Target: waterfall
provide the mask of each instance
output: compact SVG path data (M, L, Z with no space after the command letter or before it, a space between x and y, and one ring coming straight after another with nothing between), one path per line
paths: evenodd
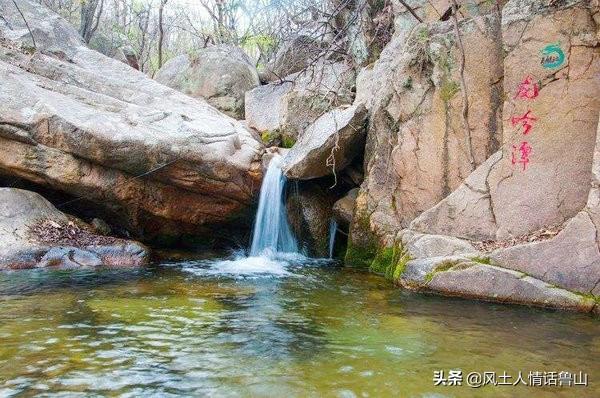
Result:
M330 222L329 235L329 259L333 258L333 253L335 241L335 237L337 229L337 222L332 218Z
M269 166L263 180L260 192L258 209L256 215L252 241L250 252L250 256L259 256L263 254L277 252L294 253L298 252L298 245L289 225L287 215L287 210L285 204L285 191L286 179L281 168L282 160L282 156L276 155L270 162Z

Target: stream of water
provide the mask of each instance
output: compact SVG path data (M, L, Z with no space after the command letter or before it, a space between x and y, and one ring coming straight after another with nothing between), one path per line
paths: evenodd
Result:
M250 257L257 257L261 256L268 257L272 256L276 253L298 253L298 244L291 230L288 220L285 202L285 195L286 179L281 168L282 160L281 156L275 155L269 164L267 171L264 176L261 188L258 207L256 215L250 252Z
M289 258L270 265L248 262L243 270L234 265L235 258L157 264L146 269L49 271L33 270L0 274L0 396L80 396L167 397L171 396L262 397L599 397L600 322L590 316L411 294L398 290L379 277L338 267L334 262ZM589 387L545 388L490 386L481 388L433 386L433 371L452 369L516 373L534 371L581 371L589 373Z
M0 397L94 397L98 396L145 397L485 397L600 397L600 321L589 316L402 293L383 278L339 266L336 262L326 259L315 260L302 256L287 221L285 198L285 178L280 171L280 158L274 158L267 172L261 191L250 257L242 252L223 257L215 256L189 261L163 262L144 269L32 270L0 273ZM434 386L434 371L507 372L517 378L517 373L563 371L588 373L589 387L562 387L488 386L477 389L464 386ZM330 247L332 251L336 226L332 222Z

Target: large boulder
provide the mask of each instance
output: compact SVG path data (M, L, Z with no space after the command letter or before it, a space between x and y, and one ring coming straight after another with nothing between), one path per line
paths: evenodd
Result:
M235 118L244 119L244 97L246 92L260 85L258 74L257 70L243 50L237 47L225 45L219 45L205 48L201 50L194 56L180 55L171 59L157 72L155 79L159 82L191 96L206 99L209 103L225 113Z
M107 56L120 61L130 66L135 69L140 69L137 55L130 42L124 35L116 34L108 35L100 33L96 33L92 38L89 44L89 47Z
M413 290L432 292L445 295L507 303L532 305L544 307L549 307L582 312L591 312L595 307L596 303L593 299L585 297L547 283L523 273L487 264L478 263L467 258L453 257L435 257L425 259L408 261L405 266L404 271L398 281L401 286Z
M280 82L275 82L258 87L246 93L245 106L245 115L248 125L267 136L274 135L282 135L294 142L309 125L322 115L336 106L352 103L354 96L353 91L355 74L351 67L343 62L331 62L322 60L309 69L287 76Z
M173 237L219 230L237 220L247 212L259 187L262 174L260 160L264 147L240 123L221 113L201 99L194 99L160 84L126 65L89 49L76 39L77 34L69 24L36 2L25 0L18 4L36 39L37 52L21 16L11 1L0 0L0 86L0 173L16 177L96 203L112 220L140 238Z
M316 60L322 56L322 52L328 47L332 38L331 26L325 21L317 21L308 24L299 31L294 33L283 41L273 58L267 63L264 73L266 80L270 81L281 80L287 76L301 71L313 64Z
M325 114L318 119L307 129L285 157L283 167L286 177L294 179L311 179L330 175L338 172L350 164L354 157L360 153L364 143L365 131L364 127L367 116L367 111L363 104L341 108L337 108Z
M38 194L33 192L9 188L0 188L0 269L18 269L38 267L51 267L112 266L137 266L147 264L149 255L147 249L137 242L97 235L59 211L49 202Z

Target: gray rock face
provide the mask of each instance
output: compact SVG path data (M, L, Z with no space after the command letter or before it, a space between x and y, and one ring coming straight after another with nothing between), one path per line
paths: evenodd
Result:
M472 171L498 149L502 134L500 126L502 103L502 56L500 20L496 14L483 15L479 18L460 21L460 31L465 54L464 73L460 73L461 55L451 21L440 21L419 25L411 15L402 13L397 16L398 25L393 37L374 64L361 70L357 79L356 103L364 103L370 111L365 157L365 181L361 186L354 224L351 229L350 239L355 246L367 247L371 238L364 240L364 226L371 225L370 231L381 241L392 241L397 232L407 227L413 219L436 204L459 186ZM466 123L462 112L463 106L467 106ZM416 2L424 8L427 2ZM466 90L461 87L464 79Z
M402 247L405 249L411 258L416 259L462 255L470 255L475 256L478 254L476 249L467 241L448 236L440 235L421 234L410 230L403 230L398 235L397 239L402 243Z
M503 10L502 21L502 35L508 54L504 61L504 81L503 140L501 150L479 168L467 180L476 180L474 184L464 184L432 209L425 212L413 225L417 229L477 239L505 239L530 233L546 226L562 223L574 216L584 207L588 197L590 174L600 103L600 59L597 55L598 38L592 16L598 9L574 2L566 2L559 7L550 7L546 3L529 0L507 2ZM547 48L563 55L559 65L547 67L541 61L541 51ZM552 47L553 43L566 43L561 47ZM535 47L530 43L549 43Z
M92 38L89 44L89 47L107 56L120 61L130 66L135 69L139 69L138 57L125 35L113 34L112 36L96 33Z
M85 266L139 266L147 263L149 255L147 249L137 242L97 236L90 232L85 235L85 243L79 245L75 237L74 242L65 243L44 241L44 236L38 236L36 232L42 224L55 229L69 228L70 221L67 216L59 211L50 203L38 194L28 191L9 188L0 188L0 269L17 269L39 267L52 267L71 268Z
M402 286L410 289L427 291L450 296L456 296L500 302L550 307L583 312L593 311L596 301L554 286L522 273L491 265L478 263L455 257L438 257L425 259L409 261L399 281Z
M314 26L309 26L284 42L277 52L272 60L270 60L266 66L266 78L270 81L274 81L300 71L307 67L318 58L322 50L325 46L330 35L327 34L323 35L324 30L327 30L327 26L323 24L315 23Z
M286 76L282 81L277 81L254 89L246 93L245 104L245 115L248 125L260 132L277 133L296 139L302 134L305 129L319 117L336 105L352 103L353 97L354 73L350 66L342 62L335 62L321 61L305 71Z
M360 153L365 135L365 123L367 116L367 109L361 104L333 110L325 114L315 121L303 134L284 159L284 170L287 177L295 179L312 179L336 173L348 166L355 156Z
M299 188L298 192L293 192L288 196L287 207L290 224L295 235L299 240L303 248L309 255L319 257L325 257L328 255L329 233L330 222L333 216L332 213L333 197L325 189L314 183L310 182L302 184Z
M159 82L193 97L206 99L209 103L225 113L235 118L244 119L244 97L246 92L258 86L260 82L257 70L243 50L237 47L222 45L202 49L195 57L191 58L187 55L180 55L168 61L158 72L155 79Z
M354 188L348 192L345 196L340 199L336 201L333 207L333 213L335 218L337 222L343 225L349 225L352 221L356 200L359 190L358 188Z
M68 23L33 1L20 1L20 7L33 30L39 34L38 52L25 53L21 46L31 45L31 40L22 19L11 1L1 0L0 12L6 23L0 21L0 86L0 172L95 202L125 228L139 237L148 238L206 232L206 228L226 225L246 211L259 187L262 174L260 158L264 149L261 143L237 121L221 113L201 100L194 99L158 83L130 67L83 46Z

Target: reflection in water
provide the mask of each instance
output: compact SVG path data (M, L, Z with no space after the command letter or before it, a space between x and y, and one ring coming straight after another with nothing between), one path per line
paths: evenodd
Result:
M337 267L334 263L294 257L270 259L278 264L231 264L242 259L221 260L205 260L163 265L144 270L119 270L58 272L37 270L0 274L0 396L19 394L27 396L70 392L88 395L153 396L343 396L409 396L511 397L535 393L535 397L600 397L597 359L600 352L600 321L589 316L407 294L396 289L380 278ZM589 372L591 386L585 389L487 387L478 391L467 387L434 387L432 379L434 369L507 372L564 370Z

